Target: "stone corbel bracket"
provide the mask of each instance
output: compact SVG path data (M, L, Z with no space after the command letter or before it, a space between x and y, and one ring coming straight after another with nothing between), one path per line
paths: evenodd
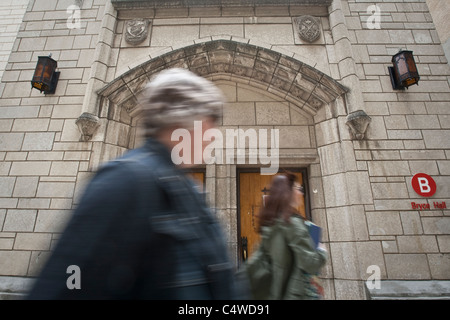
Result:
M76 123L81 133L80 141L84 141L85 142L91 140L98 127L100 126L100 121L98 117L92 114L85 112L76 120Z
M365 137L365 133L369 124L370 124L371 120L371 118L362 110L358 110L348 114L346 122L346 124L349 128L349 130L353 140L363 140Z

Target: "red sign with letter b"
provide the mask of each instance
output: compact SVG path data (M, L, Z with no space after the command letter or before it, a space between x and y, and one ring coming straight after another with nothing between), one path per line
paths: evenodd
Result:
M417 173L419 174L414 175L412 179L412 186L415 192L421 196L426 197L431 197L436 191L436 184L432 177L426 174L422 173Z

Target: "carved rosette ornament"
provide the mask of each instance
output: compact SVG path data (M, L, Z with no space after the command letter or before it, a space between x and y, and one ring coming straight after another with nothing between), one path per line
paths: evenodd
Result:
M294 21L299 37L303 40L311 43L315 41L319 38L321 34L320 27L320 23L318 18L309 15L306 15L295 18Z
M135 45L139 44L145 40L148 34L149 24L150 26L150 21L147 19L132 19L134 20L130 20L126 21L125 26L125 38L126 42L130 44Z

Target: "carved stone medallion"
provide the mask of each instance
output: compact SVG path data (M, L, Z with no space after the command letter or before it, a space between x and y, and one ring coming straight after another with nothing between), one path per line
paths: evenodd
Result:
M319 19L309 15L305 15L295 18L294 20L299 37L303 40L311 43L317 40L321 36Z
M127 43L134 45L136 45L144 41L147 36L149 27L150 21L146 19L132 19L134 20L130 20L126 21L125 28L125 39Z

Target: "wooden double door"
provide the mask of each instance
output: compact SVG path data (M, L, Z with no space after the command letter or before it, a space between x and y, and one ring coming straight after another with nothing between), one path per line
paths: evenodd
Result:
M261 175L259 170L254 172L238 171L238 214L239 248L239 262L247 260L257 248L260 240L260 236L258 232L258 215L261 208L264 204L265 196L269 195L269 190L273 175ZM289 172L294 173L297 177L297 182L306 188L304 178L306 172L303 170L290 171ZM307 217L307 208L305 204L305 195L297 209L303 217Z
M258 232L258 215L262 205L264 205L264 196L269 195L269 190L273 175L261 175L259 170L238 170L237 174L238 218L238 230L237 230L239 242L238 249L239 262L247 260L258 246L260 240L260 236ZM201 192L204 188L205 178L205 170L189 170L188 174L197 182ZM302 185L307 191L306 169L288 170L297 176L297 182ZM307 198L305 194L298 208L299 213L310 220Z

